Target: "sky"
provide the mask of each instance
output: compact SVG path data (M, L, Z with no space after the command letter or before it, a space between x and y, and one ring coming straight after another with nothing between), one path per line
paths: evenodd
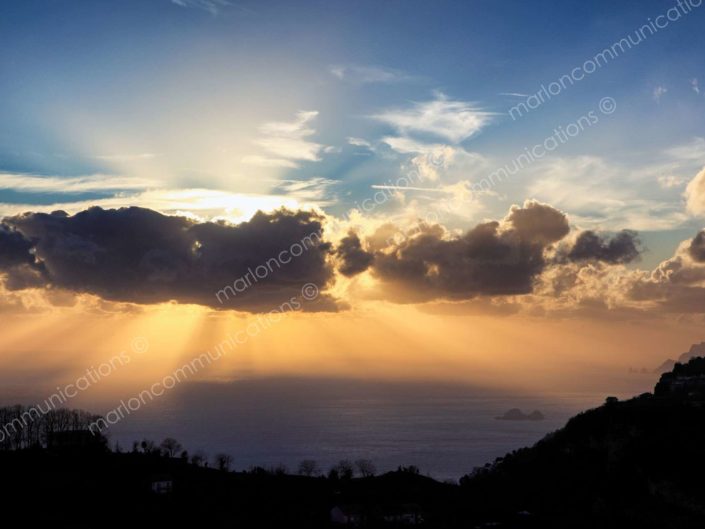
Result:
M219 381L256 376L313 376L470 382L495 387L523 387L536 391L604 381L610 373L655 366L701 340L705 295L705 73L704 8L695 0L556 1L252 2L229 0L66 1L10 0L0 4L0 306L4 328L0 340L0 363L9 398L63 383L125 350L136 354L132 366L100 384L106 401L141 387L242 331L231 354L192 373L191 380Z

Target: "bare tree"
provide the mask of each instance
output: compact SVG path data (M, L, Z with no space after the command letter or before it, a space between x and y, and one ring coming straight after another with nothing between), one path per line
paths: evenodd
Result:
M89 428L90 423L100 418L82 410L73 410L61 408L43 410L37 405L28 406L20 405L0 407L0 424L3 424L3 434L0 449L7 450L20 449L35 446L50 446L58 433L73 431L85 430Z
M352 463L348 460L340 460L331 470L330 475L335 475L341 479L351 479L354 475L354 468Z
M357 467L359 474L363 477L373 477L376 473L376 467L372 461L367 459L359 459L355 461L355 466Z
M307 476L309 477L318 475L320 473L320 469L317 462L311 459L301 460L298 470L299 475Z
M220 453L215 456L215 464L218 469L225 471L229 471L230 467L232 463L232 457L229 455L224 453Z
M182 445L175 439L170 437L166 437L160 445L160 447L168 457L172 458L175 457L178 452L183 449Z
M207 463L207 456L204 451L200 450L197 450L191 457L191 463L198 466L202 466L206 461Z
M282 463L280 463L270 468L270 473L274 475L279 475L279 476L288 474L288 469L286 465Z

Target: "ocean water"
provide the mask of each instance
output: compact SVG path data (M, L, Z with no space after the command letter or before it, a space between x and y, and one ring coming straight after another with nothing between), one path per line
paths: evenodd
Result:
M110 428L111 443L119 442L123 449L129 449L133 441L147 438L159 441L167 436L176 437L188 451L203 450L211 457L222 451L233 456L233 468L240 470L257 465L267 467L283 464L294 472L302 459L315 459L324 471L341 459L371 459L380 472L394 469L401 465L416 465L423 473L438 479L455 479L515 449L533 444L547 434L563 426L570 417L583 410L600 405L606 396L602 392L567 393L536 396L501 393L474 388L342 381L288 380L261 380L222 384L193 384L178 388L172 393L141 408ZM495 419L511 408L519 408L526 412L539 409L546 417L543 421L508 421Z

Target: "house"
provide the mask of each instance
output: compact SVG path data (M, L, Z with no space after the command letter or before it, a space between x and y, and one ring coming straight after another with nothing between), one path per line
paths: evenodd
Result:
M362 525L366 518L360 505L335 505L330 511L330 521L335 524L357 527Z
M162 476L154 476L151 481L150 488L153 493L162 495L166 495L171 493L173 489L173 481L170 476L164 475Z
M409 525L418 525L423 523L423 519L421 515L421 510L419 506L415 504L404 504L391 509L387 509L383 516L384 521L389 524L406 526Z
M352 527L366 527L371 525L376 527L381 524L392 527L421 525L424 521L421 515L421 510L419 506L415 504L403 504L383 507L378 506L374 507L358 505L337 505L332 508L330 512L330 519L332 523Z

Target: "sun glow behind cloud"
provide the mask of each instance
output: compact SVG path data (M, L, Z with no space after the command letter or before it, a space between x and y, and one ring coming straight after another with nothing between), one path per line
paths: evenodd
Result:
M221 219L236 223L250 219L257 211L271 211L284 207L294 210L314 207L295 198L279 195L254 195L206 189L162 189L145 191L137 194L112 196L112 197L52 203L48 205L37 205L10 203L0 203L0 215L7 216L19 214L29 211L51 212L59 209L73 214L93 206L99 206L106 209L136 206L148 208L167 214L185 216L199 220L216 220Z

